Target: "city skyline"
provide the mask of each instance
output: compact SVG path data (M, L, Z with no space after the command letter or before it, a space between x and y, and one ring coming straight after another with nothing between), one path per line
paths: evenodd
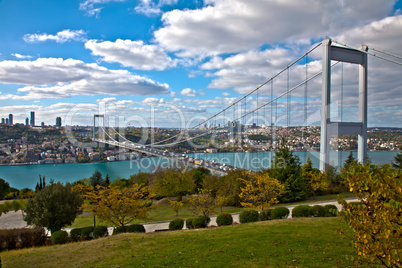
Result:
M274 75L327 36L357 48L363 43L371 47L402 55L402 17L401 13L402 1L332 1L291 1L283 2L258 0L251 2L243 0L169 1L88 0L59 2L43 1L40 9L33 1L21 0L2 0L0 4L0 24L8 26L0 29L3 41L0 46L0 117L6 118L13 111L13 122L24 123L29 112L36 111L36 120L53 126L56 115L61 117L64 125L91 125L93 114L106 111L108 115L124 117L120 121L121 126L139 125L129 118L138 115L150 124L150 110L154 110L155 127L180 127L177 117L183 115L188 122L200 115L208 116L227 106ZM369 80L368 121L369 127L402 127L402 86L399 80L400 66L369 57ZM341 72L345 74L344 116L346 121L353 121L356 95L352 90L356 85L353 68L345 64ZM318 112L320 100L320 79L309 84L309 108L312 114ZM311 74L320 69L321 53L319 48L309 59L309 70ZM301 96L299 91L294 93L293 99L296 115ZM259 103L269 100L269 95L262 88ZM340 79L340 69L335 69L334 78ZM250 108L256 106L255 98L249 102ZM279 106L287 106L284 99L279 101ZM293 125L300 125L295 116ZM340 105L335 96L334 105Z

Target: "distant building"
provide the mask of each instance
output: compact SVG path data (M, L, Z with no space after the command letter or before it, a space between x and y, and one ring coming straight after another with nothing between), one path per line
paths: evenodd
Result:
M9 114L9 124L12 125L13 125L13 114Z
M43 121L41 124L41 127L45 127L45 123Z
M61 127L62 123L61 117L56 117L56 127Z
M31 126L35 126L35 112L33 111L31 111L30 116L30 124Z
M5 120L5 124L7 124L8 126L9 122L9 118L6 118Z
M3 117L1 120L2 125L3 124L5 124L5 119Z
M29 126L29 120L28 116L25 120L25 125L28 126Z

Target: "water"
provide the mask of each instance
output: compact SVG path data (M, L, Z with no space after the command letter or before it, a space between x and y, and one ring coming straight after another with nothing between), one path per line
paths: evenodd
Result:
M146 172L152 171L155 166L162 165L167 165L167 160L157 157L151 157L138 160L101 163L77 164L61 164L9 166L0 166L0 177L7 181L11 186L19 189L26 188L34 189L39 179L39 175L45 176L48 183L51 179L62 182L73 182L85 178L89 178L96 169L100 170L103 175L109 174L111 180L118 178L126 178L141 171ZM234 161L236 166L258 170L262 167L266 168L270 166L272 156L271 152L261 152L257 153L221 153L209 154L205 153L192 155L196 157L221 162L232 165ZM383 164L390 163L399 151L375 151L368 152L368 156L374 164ZM298 156L303 164L309 154L315 167L319 168L319 152L301 152L297 151L293 153ZM331 151L331 160L336 165L343 163L349 154L349 151ZM357 153L353 151L353 156L357 159Z

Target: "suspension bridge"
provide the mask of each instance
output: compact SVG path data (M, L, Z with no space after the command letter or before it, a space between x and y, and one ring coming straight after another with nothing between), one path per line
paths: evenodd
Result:
M179 143L194 141L198 138L209 135L215 138L217 134L223 131L228 133L228 139L234 145L242 146L245 141L243 133L245 128L255 129L258 134L258 127L264 125L270 141L266 149L272 151L276 149L280 140L285 137L280 132L281 138L277 133L279 128L297 126L302 129L301 133L300 142L304 144L304 149L308 150L311 146L308 142L307 127L315 124L320 126L320 170L325 171L330 163L331 136L348 135L358 135L358 161L364 163L367 153L368 67L368 56L402 66L402 57L379 49L366 46L355 48L328 38L314 46L308 51L264 82L223 109L188 129L184 129L178 134L157 142L146 144L132 142L107 122L105 114L94 114L93 141L118 147L148 155L161 157L176 162L197 167L203 167L217 173L225 174L231 170L245 167L215 162L169 151L168 148ZM355 104L344 103L344 95L355 96ZM354 87L346 86L352 83L345 83L346 78L354 79ZM317 60L317 51L321 47L322 60ZM357 113L357 121L355 116L350 116ZM351 71L353 67L359 70ZM189 136L190 132L197 133ZM200 133L199 129L205 129ZM321 82L317 81L321 77Z

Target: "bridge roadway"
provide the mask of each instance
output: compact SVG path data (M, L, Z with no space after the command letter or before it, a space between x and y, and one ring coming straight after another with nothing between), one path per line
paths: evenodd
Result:
M194 158L185 154L180 154L168 151L169 150L161 150L154 148L136 144L128 141L121 142L99 139L92 139L96 142L112 145L146 154L147 155L157 156L177 162L182 163L186 166L201 167L205 168L213 172L221 174L226 175L229 171L239 169L233 166L203 159Z

